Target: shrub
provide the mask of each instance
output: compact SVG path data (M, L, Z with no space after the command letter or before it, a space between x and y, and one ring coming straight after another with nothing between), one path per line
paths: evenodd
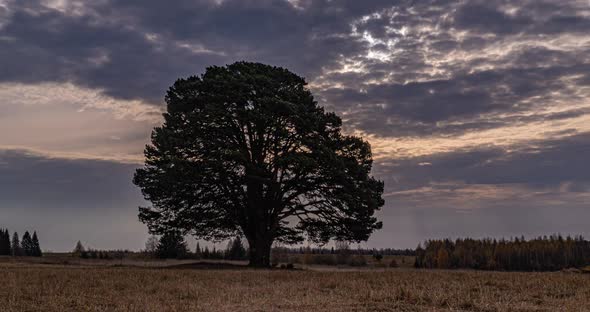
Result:
M390 263L389 262L389 267L394 268L400 267L399 266L397 262L396 259L392 259Z
M362 255L356 255L352 257L351 257L349 262L348 265L355 267L367 266L367 261L365 257Z
M306 264L325 265L335 265L338 263L333 255L329 255L314 254L306 258L307 261Z

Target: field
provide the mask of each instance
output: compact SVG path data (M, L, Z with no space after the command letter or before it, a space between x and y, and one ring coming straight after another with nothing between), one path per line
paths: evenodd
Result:
M13 261L0 261L0 311L11 311L590 311L590 275L558 272L550 273L513 273L466 271L418 270L404 268L362 269L331 269L310 267L304 270L254 270L226 266L221 269L212 269L203 264L194 265L187 262L143 263L133 266L95 262L63 264L26 263Z

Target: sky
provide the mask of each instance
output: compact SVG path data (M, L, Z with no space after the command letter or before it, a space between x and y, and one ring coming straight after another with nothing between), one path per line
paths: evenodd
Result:
M363 246L411 248L428 238L535 236L554 233L590 235L590 34L590 3L586 0L459 1L437 0L404 1L384 0L182 0L171 2L151 0L0 0L0 226L14 231L37 230L44 250L70 251L79 239L92 248L142 249L148 230L137 220L138 206L148 205L131 181L134 170L143 164L142 152L153 127L161 124L165 91L176 79L203 73L208 66L229 64L243 60L282 66L304 77L319 104L343 117L345 133L361 136L371 143L375 160L373 174L385 182L385 205L377 215L385 225Z

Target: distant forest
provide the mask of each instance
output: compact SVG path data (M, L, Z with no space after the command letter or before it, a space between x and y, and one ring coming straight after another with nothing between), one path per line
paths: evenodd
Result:
M516 238L508 240L483 239L479 240L472 239L442 240L428 240L423 247L419 245L416 251L415 268L432 268L447 269L466 268L482 270L527 271L553 271L568 268L579 268L590 264L590 242L579 236L573 238L569 236L565 238L559 235L541 237L527 241L523 238Z
M296 248L284 247L275 247L271 250L275 253L290 254L336 254L340 252L344 249L348 250L349 253L359 255L378 255L415 256L415 250L411 249L405 249L383 248L378 249L362 248L351 248L346 244L337 244L336 248L323 248L301 247Z
M17 232L13 232L12 240L8 229L0 229L0 256L26 256L41 257L42 253L39 242L38 237L35 231L32 236L27 230L23 236L21 241Z

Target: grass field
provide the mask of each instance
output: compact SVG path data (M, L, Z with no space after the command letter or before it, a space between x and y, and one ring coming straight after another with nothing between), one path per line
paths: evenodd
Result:
M517 273L396 269L334 270L330 271L310 269L297 271L232 269L215 270L196 268L186 263L167 262L175 266L136 267L95 265L61 265L7 261L0 263L0 311L11 311L590 311L590 275L569 273Z

